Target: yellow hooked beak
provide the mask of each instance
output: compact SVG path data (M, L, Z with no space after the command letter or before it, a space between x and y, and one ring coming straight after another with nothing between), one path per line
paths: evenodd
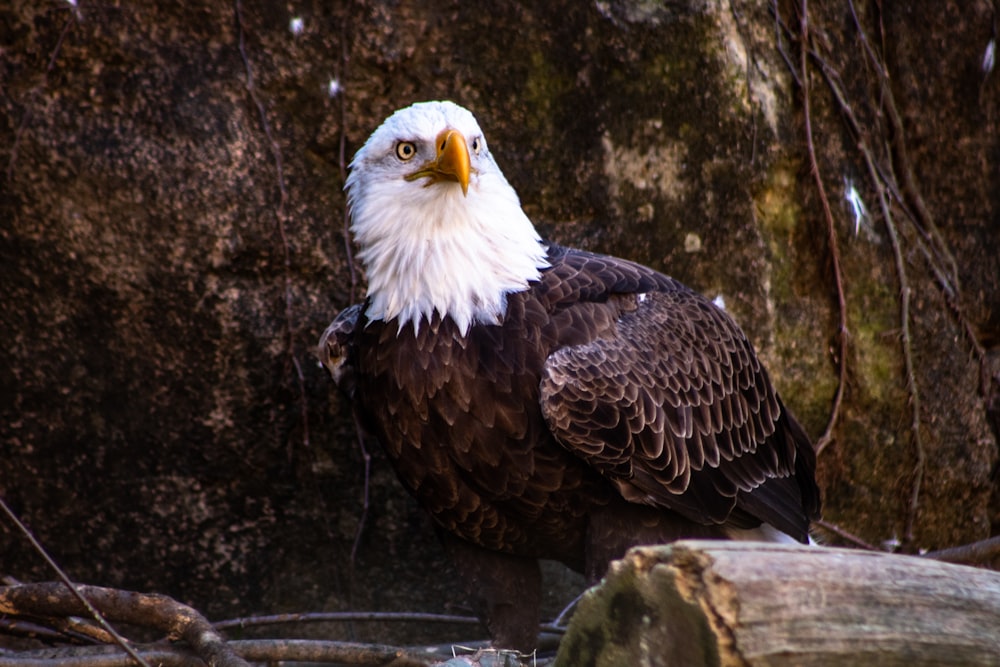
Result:
M464 195L467 195L471 169L470 162L470 157L465 137L458 131L453 129L445 129L436 138L436 158L426 162L415 171L405 176L406 180L411 181L421 178L430 178L426 186L442 181L453 181L460 184Z

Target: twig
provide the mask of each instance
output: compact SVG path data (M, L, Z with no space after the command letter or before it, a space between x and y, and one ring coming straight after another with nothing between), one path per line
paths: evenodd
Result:
M848 5L862 45L879 78L881 107L889 121L892 139L891 146L895 154L895 162L902 174L903 188L916 213L916 217L910 216L918 232L931 242L935 251L943 262L947 264L951 283L943 286L950 297L954 297L958 290L958 277L957 264L931 214L916 183L912 167L906 148L905 131L902 120L895 102L887 71L882 60L872 47L858 16L853 0L848 0Z
M287 241L284 233L284 209L287 199L287 191L285 187L283 169L283 161L280 148L273 136L265 108L256 90L252 67L246 47L246 42L241 0L234 0L234 8L238 33L238 47L244 66L246 77L245 87L256 107L274 160L277 174L277 181L280 197L278 208L279 233L283 241ZM290 258L288 252L285 252L286 267L290 267Z
M310 445L308 406L304 374L294 351L294 299L291 249L286 228L287 216L286 208L288 193L285 184L282 153L279 145L273 134L264 104L257 93L250 59L247 50L241 0L234 0L234 9L238 38L238 49L243 62L246 75L245 87L258 112L260 120L275 166L279 198L275 212L277 232L282 246L284 277L284 305L286 360L294 370L299 396L303 444L307 449Z
M274 664L281 662L308 662L359 665L386 665L398 660L409 667L427 664L426 656L415 651L387 645L315 640L270 639L266 640L240 640L229 642L228 647L243 665L246 661ZM0 667L128 667L128 657L111 647L95 646L61 650L29 651L0 656ZM208 660L204 661L183 646L146 645L137 647L142 655L161 667L204 667Z
M356 413L354 419L357 446L361 454L364 466L363 495L363 503L350 554L350 565L354 567L369 512L370 490L371 456L365 445L363 429ZM342 221L342 233L347 265L350 277L349 303L355 303L358 286L358 278L354 262L349 223L350 214L348 202L345 196ZM338 94L340 103L340 133L338 155L338 165L341 184L346 183L347 175L346 144L348 132L347 123L346 96L342 88ZM339 80L346 80L349 59L348 46L347 20L341 21L341 47Z
M87 585L72 586L72 596L62 584L53 582L0 587L0 613L20 615L64 616L79 615L92 609L97 618L104 616L117 622L157 629L171 637L185 640L210 667L248 667L245 661L235 654L222 637L201 614L192 608L163 595L132 592ZM144 666L150 667L122 638L120 645L131 657Z
M104 644L114 643L114 639L109 634L99 627L75 617L41 618L37 622L26 619L9 617L0 619L0 635L21 636L51 642L69 642L92 643L96 642Z
M249 661L273 663L280 661L319 662L337 662L358 665L385 665L394 660L406 660L406 665L426 664L426 660L412 652L398 647L386 645L331 641L294 639L278 640L271 640L244 640L231 642L234 649Z
M474 616L406 612L309 612L245 617L223 620L212 624L218 630L269 625L330 622L401 622L444 623L478 625L482 622Z
M894 98L888 72L883 60L873 47L864 30L852 0L847 1L867 61L875 69L879 92L879 118L886 118L887 127L877 127L881 136L887 137L884 156L876 160L869 140L870 136L857 117L845 93L838 73L803 39L802 48L808 50L810 58L818 65L850 129L853 133L873 186L876 191L892 248L900 289L901 343L907 392L910 398L910 424L915 458L903 539L908 545L913 542L926 459L920 425L921 400L914 367L909 307L912 296L899 230L890 210L889 196L896 201L915 233L903 237L915 246L925 259L948 307L962 329L980 364L980 390L984 393L988 382L985 351L961 309L957 266L953 256L936 225L932 215L919 190L905 144L905 128ZM893 171L894 164L902 175L902 189ZM775 4L776 24L791 32L782 24Z
M877 193L893 251L897 275L900 282L900 300L901 340L907 388L911 405L911 431L913 435L916 462L914 468L908 511L904 529L904 541L912 543L926 458L919 425L920 399L913 366L912 341L909 326L909 306L911 294L899 238L886 195L886 190L894 187L892 178L886 178L875 162L861 126L838 84L836 75L815 51L810 51L810 55L818 61L826 79L842 111L857 136L859 149L865 162L872 183Z
M302 444L307 450L310 446L309 415L304 373L298 357L291 352L291 348L289 348L289 355L296 374L296 379L299 392L299 406L300 418L302 422Z
M2 498L0 498L0 508L30 542L36 551L54 571L60 580L61 584L57 584L61 597L65 597L65 590L69 591L73 598L80 606L81 611L76 612L77 615L86 614L90 615L125 651L136 662L144 667L151 667L134 652L123 637L117 632L91 603L82 591L85 587L75 585L63 570L51 557L29 529L13 512ZM0 598L0 612L13 613L19 613L15 610L5 610L3 606L3 600ZM0 590L11 590L20 588L16 586L4 588ZM65 615L57 611L54 615Z
M364 434L359 418L355 412L354 419L357 443L361 453L364 465L363 498L362 512L358 522L351 551L350 562L352 567L354 566L364 529L366 525L370 501L370 486L371 456L366 447L364 441Z
M63 637L63 642L67 639L84 643L91 643L110 644L115 643L114 637L102 628L87 619L78 617L50 617L42 619L37 619L39 623L44 623L44 626L36 624L29 632L34 633L44 628L54 635ZM19 628L5 628L5 632L16 632Z
M811 120L808 63L809 28L808 23L808 0L802 0L800 22L800 84L803 95L803 109L806 139L811 171L814 178L826 221L827 233L838 303L839 325L836 337L838 344L838 384L827 425L816 444L816 452L818 456L830 443L839 415L847 379L847 348L849 337L846 302L841 269L841 261L834 220L819 168L814 145Z
M838 536L850 542L859 548L871 551L884 551L861 538L833 523L823 520L813 521L813 525Z
M891 170L873 160L878 177L918 231L915 241L919 250L926 260L937 282L950 306L957 309L957 297L954 292L952 280L947 277L925 242L926 236L917 223L915 215L909 208ZM867 139L867 135L846 97L838 75L815 50L810 50L810 56L818 65L830 90L837 102L841 112L858 143L859 150L871 152L871 148ZM956 311L956 316L966 331L979 359L983 360L985 353L977 341L969 323L960 310Z
M900 291L901 344L903 353L907 390L910 397L911 411L911 430L915 452L915 460L908 510L904 525L904 542L909 545L914 539L913 533L919 508L919 500L926 459L920 428L920 394L917 385L913 362L912 341L909 312L911 293L898 232L895 225L885 193L886 188L869 150L862 150L863 155L871 178L876 190L893 253ZM905 151L900 145L906 142L902 135L902 125L892 101L891 89L888 84L888 76L881 61L872 50L854 8L853 0L848 0L858 33L866 52L879 73L882 107L888 110L888 115L897 114L892 128L896 133L896 154L905 161L904 171L910 168ZM933 222L918 192L918 211L922 207L927 218L924 223L933 226ZM946 294L955 290L946 286Z
M78 12L75 7L71 17L67 20L52 51L40 84L32 89L27 96L24 114L15 132L15 136L10 148L6 173L8 183L13 180L13 172L20 144L24 133L33 116L33 111L30 105L34 102L40 92L47 86L48 76L53 70L62 46L70 30L79 20Z
M919 507L919 497L921 489L926 457L921 434L920 421L921 402L913 364L912 339L909 324L909 309L911 294L899 238L882 185L874 165L870 152L865 150L863 155L871 177L875 184L882 212L893 253L900 292L901 343L904 360L907 390L910 397L911 411L911 429L916 460L914 466L908 510L904 526L904 542L909 545L913 543L913 532Z
M953 316L961 327L978 360L980 367L980 391L985 394L986 356L985 349L979 342L971 324L963 312L959 298L960 282L957 263L918 187L906 147L905 130L902 119L897 107L888 74L882 61L871 46L856 11L853 0L849 0L848 4L862 44L879 77L881 106L890 123L891 139L889 152L902 175L902 193L895 177L887 178L882 168L878 165L884 182L889 186L894 197L902 206L917 233L916 243L935 277ZM996 17L994 13L994 34L996 30Z
M775 19L775 40L779 54L785 62L789 72L798 86L801 87L801 82L797 67L793 63L784 46L782 36L783 32L791 34L790 30L781 19L780 12L778 6L778 0L772 0L771 5L771 11Z
M398 622L443 623L461 625L481 625L481 620L474 616L412 612L308 612L234 618L213 623L213 627L218 630L237 629L273 625L309 623L378 622ZM540 632L559 636L566 633L566 620L584 595L580 593L553 621L539 625Z
M93 646L54 650L22 652L0 653L0 667L129 667L134 664L131 657L111 647L103 646ZM143 659L160 667L205 667L204 661L190 651L182 647L171 646L136 647Z
M564 628L567 619L576 609L579 603L586 593L586 591L584 591L579 594L563 608L557 616L548 627L551 628Z
M900 285L901 342L904 359L904 370L906 377L907 390L911 400L911 431L913 435L916 460L907 516L904 529L904 540L908 543L912 542L925 463L925 454L919 425L920 399L913 367L912 343L909 326L909 304L911 294L897 231L885 193L892 181L886 179L877 166L857 120L832 76L827 76L827 81L841 106L842 111L859 134L858 145L878 197L894 257L897 275Z
M973 565L981 565L1000 558L1000 536L996 536L973 543L929 552L921 555L924 557L954 563Z

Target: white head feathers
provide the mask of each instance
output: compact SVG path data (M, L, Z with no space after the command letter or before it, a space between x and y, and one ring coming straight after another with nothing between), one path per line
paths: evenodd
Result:
M368 276L370 305L366 315L371 319L398 320L400 329L410 321L419 330L422 318L430 319L435 311L452 317L464 334L473 323L496 323L504 316L507 293L524 290L546 265L544 246L529 219L523 213L518 198L490 154L478 123L469 111L450 102L425 102L396 111L375 131L354 158L346 184L352 229Z

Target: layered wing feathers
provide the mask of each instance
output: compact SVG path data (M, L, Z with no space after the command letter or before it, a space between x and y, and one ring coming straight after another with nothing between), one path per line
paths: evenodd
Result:
M545 362L540 388L540 405L555 439L610 479L628 501L672 509L699 523L729 523L748 527L763 520L804 541L808 522L814 487L811 469L802 471L808 482L794 479L797 459L811 455L811 445L799 426L795 429L748 340L731 318L702 296L667 277L623 260L565 250L556 269L565 275L559 286L580 285L578 293L553 300L553 320L573 321L577 317L593 318L599 310L610 323L583 341L572 330Z

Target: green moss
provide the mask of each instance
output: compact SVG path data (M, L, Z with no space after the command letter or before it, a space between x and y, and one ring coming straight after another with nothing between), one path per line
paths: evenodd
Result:
M826 284L829 279L824 267L816 265L812 251L815 247L808 242L814 217L802 210L798 177L800 162L789 157L773 163L753 195L758 228L766 247L767 295L773 319L771 345L762 351L770 357L768 366L773 379L792 410L811 433L818 433L827 422L832 399L837 389L838 375L830 362L827 343L832 337L837 319L834 300L826 301L809 296L817 292L816 283Z
M801 197L797 185L796 170L798 165L790 160L784 160L773 165L763 186L755 195L754 199L763 229L772 235L787 237L791 235L800 221L802 212L799 203Z
M870 283L851 286L848 302L848 318L850 325L855 378L871 401L879 403L898 403L902 379L899 336L892 333L899 330L899 301L893 284L873 279ZM855 279L865 274L854 273ZM870 277L877 278L877 272Z
M670 563L671 546L643 548L629 553L622 561L615 563L602 583L588 591L580 602L560 647L556 662L557 667L628 667L645 664L671 664L716 665L720 663L718 642L699 603L678 589L677 580L684 577Z
M530 54L530 64L523 90L525 100L534 111L530 118L535 120L551 117L554 104L573 88L573 82L566 72L553 65L545 51L535 50Z
M793 285L798 276L794 268L794 258L791 253L795 247L797 227L802 224L801 197L797 187L796 172L797 164L789 159L774 164L768 173L763 186L754 193L754 204L762 236L767 246L771 268L771 297L780 303L788 302L793 296Z

